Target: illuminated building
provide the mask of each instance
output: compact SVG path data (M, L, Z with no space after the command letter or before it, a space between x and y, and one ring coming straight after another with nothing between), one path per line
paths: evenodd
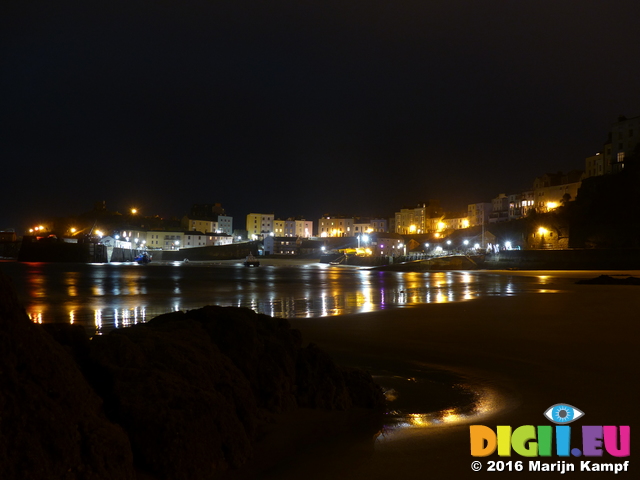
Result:
M354 219L349 217L329 215L326 215L319 219L318 228L318 236L323 237L338 237L355 236L354 223Z
M274 214L251 213L247 215L246 224L246 229L248 233L249 239L255 239L273 233Z
M562 205L568 201L575 200L582 181L583 172L580 170L574 170L565 174L561 172L552 174L548 173L536 178L534 182L534 208L540 213L548 212Z

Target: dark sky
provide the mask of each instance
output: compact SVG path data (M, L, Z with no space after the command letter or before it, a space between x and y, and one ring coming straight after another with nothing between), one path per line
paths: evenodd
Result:
M3 2L0 8L0 228L21 228L49 215L73 214L91 209L94 201L105 200L110 209L123 211L135 205L145 214L182 215L194 203L221 202L240 228L248 212L275 212L276 216L304 215L315 221L322 212L386 216L403 206L436 197L450 210L531 187L534 177L546 172L584 168L584 158L598 151L617 115L640 116L640 3L636 0L502 0L134 1L85 1Z

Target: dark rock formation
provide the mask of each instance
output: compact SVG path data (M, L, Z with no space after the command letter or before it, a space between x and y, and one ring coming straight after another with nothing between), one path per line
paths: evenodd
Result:
M187 312L177 312L160 316L147 323L120 329L89 339L81 327L73 325L46 325L44 329L31 323L3 283L0 307L0 344L3 354L0 379L0 474L0 478L76 478L80 479L131 478L134 464L142 471L164 479L212 478L218 471L247 464L253 454L253 446L275 413L290 412L298 407L345 410L353 406L374 408L384 406L383 394L367 372L340 368L314 344L302 349L301 335L285 321L244 309L211 306ZM97 393L103 399L106 418L103 413Z
M198 322L173 315L174 320L155 323L153 327L145 324L113 331L108 335L95 337L91 343L89 380L104 399L109 417L122 425L129 434L136 462L142 468L170 479L185 478L210 478L215 470L241 466L252 456L251 441L255 435L258 415L255 400L248 381L238 369L210 340Z
M0 274L0 386L0 479L134 479L131 451L128 440L122 429L107 420L102 410L100 399L89 386L68 353L38 326L33 324L18 303L8 280Z
M606 275L601 275L591 279L580 280L575 283L578 284L605 285L640 285L640 278L631 276L624 278L618 278Z
M315 345L312 344L300 350L296 367L297 399L300 406L314 408L336 409L345 410L353 405L341 371L333 362L330 357Z
M274 412L287 411L296 406L295 391L296 356L302 342L300 332L290 328L288 321L256 313L250 309L228 307L208 306L201 309L189 311L185 316L199 322L222 353L228 356L247 378L255 394L258 405ZM148 322L152 327L159 321L164 321L162 316Z
M345 410L354 404L370 407L383 405L382 393L365 372L349 371L346 375L316 346L301 348L301 333L290 328L288 321L258 314L248 309L209 306L197 310L162 315L144 324L112 331L107 335L95 337L90 343L89 362L83 367L90 382L104 399L108 415L129 433L136 463L142 469L169 479L188 478L210 478L215 471L245 464L252 457L252 445L268 414L290 411L298 406ZM353 401L348 386L354 385ZM371 398L364 398L368 390Z

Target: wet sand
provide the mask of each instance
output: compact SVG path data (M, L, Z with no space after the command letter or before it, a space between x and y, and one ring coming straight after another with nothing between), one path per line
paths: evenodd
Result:
M312 341L331 353L338 363L367 367L384 382L391 377L416 378L424 383L435 370L449 371L463 378L470 387L490 393L489 402L475 418L452 415L437 424L394 427L373 439L349 444L326 442L261 474L259 478L353 479L358 478L376 479L473 478L497 473L472 472L469 445L469 424L498 425L551 425L542 412L555 403L568 403L582 410L586 416L573 424L579 442L581 425L638 425L640 392L638 384L640 290L635 286L562 285L558 290L551 279L547 293L530 293L512 297L489 297L461 303L419 305L385 311L309 320L299 319L291 320L292 325L301 330L306 341ZM427 414L433 401L426 388L423 401L411 401L415 414ZM524 460L515 454L513 458L489 457L494 460ZM611 462L619 459L606 456L595 461ZM579 464L579 458L570 457L561 459ZM517 478L536 475L525 470ZM555 462L561 458L554 456L545 460Z

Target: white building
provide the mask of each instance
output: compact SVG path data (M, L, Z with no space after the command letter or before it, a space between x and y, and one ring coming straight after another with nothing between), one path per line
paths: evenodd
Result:
M194 231L184 232L183 241L180 248L189 248L207 246L208 235L202 232Z
M207 234L206 245L211 246L227 245L233 243L233 236L223 233L216 233L212 234Z

